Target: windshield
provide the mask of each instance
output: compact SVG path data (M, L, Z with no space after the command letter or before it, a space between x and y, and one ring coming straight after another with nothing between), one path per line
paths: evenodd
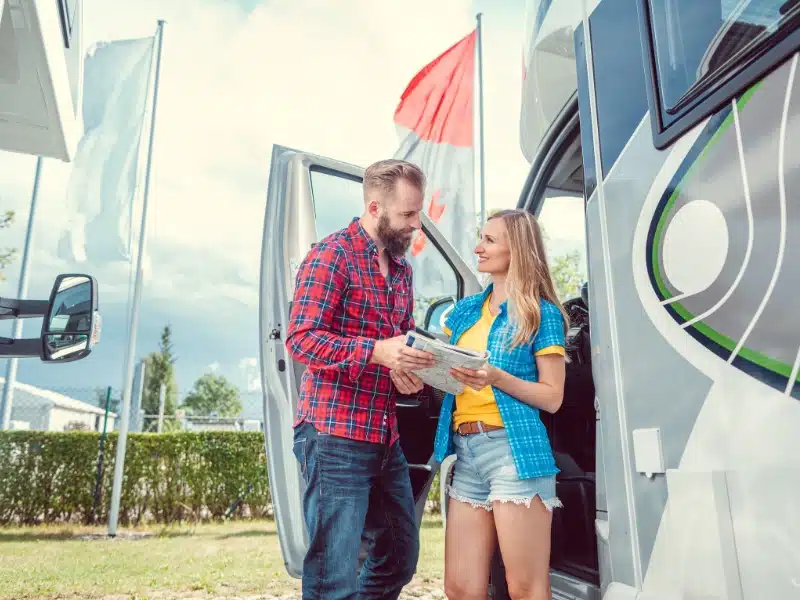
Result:
M574 0L526 0L523 55L523 76L520 123L520 142L522 151L527 160L531 162L544 136L569 99L577 91L577 79L574 49L574 29L582 20L581 2Z
M660 91L665 108L670 112L690 100L707 85L724 76L753 50L782 29L794 27L800 8L800 3L795 0L725 0L719 1L649 0Z

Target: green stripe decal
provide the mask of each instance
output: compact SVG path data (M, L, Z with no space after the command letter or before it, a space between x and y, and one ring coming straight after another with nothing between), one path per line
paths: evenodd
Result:
M659 256L668 219L683 188L695 171L704 161L710 150L734 121L734 116L732 111L714 133L696 160L689 168L670 196L659 216L653 240L652 252L650 258L656 286L662 298L666 299L672 296L666 285L661 271ZM738 356L763 368L787 378L791 377L792 366L744 346L739 352ZM712 328L703 322L697 322L690 326L702 335L732 353L736 347L737 342ZM761 85L760 81L749 88L736 102L739 112L750 101ZM696 317L679 302L674 302L669 305L685 323ZM800 373L795 380L800 381Z

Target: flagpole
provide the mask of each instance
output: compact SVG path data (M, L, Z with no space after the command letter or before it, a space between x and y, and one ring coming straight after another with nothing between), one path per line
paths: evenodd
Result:
M109 536L116 536L119 514L127 437L130 418L131 395L134 376L134 362L136 347L136 338L142 292L144 252L147 235L147 220L151 167L154 141L164 28L165 20L159 20L157 30L157 46L155 60L155 74L153 82L153 95L148 149L145 170L142 210L135 281L129 329L129 342L125 357L125 369L119 430L117 444L111 502L108 525Z
M483 83L482 13L476 14L477 26L477 39L476 47L477 59L478 81L479 109L478 119L479 133L479 156L480 188L480 195L481 227L486 221L485 184L485 163L484 140L484 106Z
M40 180L43 162L43 158L39 155L37 158L25 240L19 276L17 298L22 299L26 298L28 290L29 270L31 255L31 250L39 189ZM7 365L2 400L2 420L0 424L0 429L5 430L9 429L13 399L13 389L15 384L18 365L18 358L12 358L7 360ZM22 336L23 319L16 319L13 328L12 338L17 339Z

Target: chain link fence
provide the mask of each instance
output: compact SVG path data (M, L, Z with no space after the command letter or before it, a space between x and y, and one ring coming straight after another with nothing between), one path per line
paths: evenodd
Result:
M117 388L111 387L42 387L16 381L10 400L11 406L8 430L22 430L64 432L77 431L111 432L119 429L122 392ZM179 390L177 397L177 408L162 414L147 412L142 408L142 391L135 384L132 395L128 431L134 432L215 431L263 431L262 393L249 390L237 390L242 409L235 415L218 415L213 410L206 414L195 414L181 407L181 401L189 391ZM0 380L0 390L6 385Z

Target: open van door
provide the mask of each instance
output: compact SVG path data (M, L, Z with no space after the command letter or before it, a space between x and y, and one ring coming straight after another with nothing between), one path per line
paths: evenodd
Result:
M351 219L363 213L362 168L276 145L273 149L263 237L260 294L260 354L264 409L266 451L274 515L286 568L291 576L300 577L307 544L307 537L302 510L303 479L292 451L293 424L298 400L298 390L304 366L293 361L285 349L286 332L297 271L301 262L313 244L327 235L348 225ZM416 328L439 334L442 316L456 299L480 291L481 287L474 273L423 213L422 218L423 233L431 243L425 245L424 258L437 274L435 281L414 282ZM441 397L428 402L398 403L400 442L409 464L419 523L437 466L431 458ZM412 266L419 259L412 256Z

